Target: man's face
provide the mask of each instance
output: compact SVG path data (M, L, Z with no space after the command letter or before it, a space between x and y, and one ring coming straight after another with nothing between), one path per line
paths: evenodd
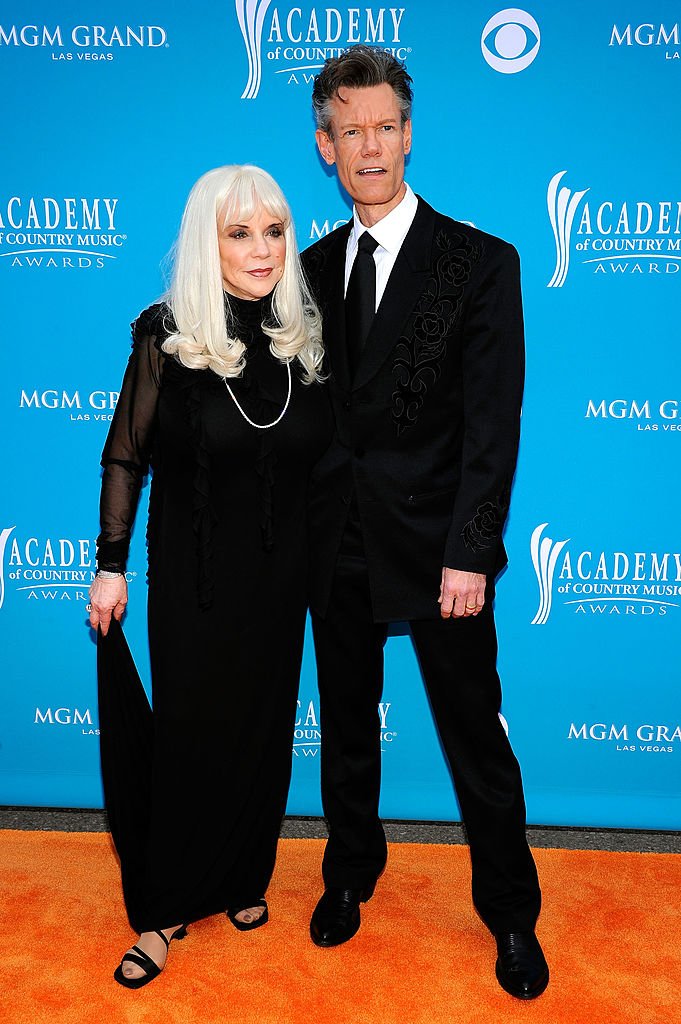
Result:
M336 164L341 182L358 207L375 209L366 211L374 222L384 216L401 201L405 191L404 180L404 157L411 150L411 120L402 125L400 108L396 94L388 83L377 86L353 89L343 88L332 102L331 134L318 130L316 134L317 143L322 156L329 165Z

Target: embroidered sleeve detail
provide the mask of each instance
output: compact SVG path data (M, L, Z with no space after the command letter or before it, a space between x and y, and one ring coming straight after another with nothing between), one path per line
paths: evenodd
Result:
M483 502L478 506L476 513L464 526L461 532L461 536L467 548L473 552L478 552L492 546L501 535L510 503L511 484L507 483L496 500Z
M475 516L464 525L461 535L467 548L473 552L477 552L487 548L500 536L503 520L499 507L491 502L485 502L479 506Z

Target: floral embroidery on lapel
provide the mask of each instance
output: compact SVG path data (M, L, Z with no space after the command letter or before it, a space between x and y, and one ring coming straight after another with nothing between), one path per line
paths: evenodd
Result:
M483 246L473 244L469 237L458 232L451 236L441 229L434 240L437 254L433 272L422 293L408 329L398 342L393 370L396 386L392 396L392 413L398 435L417 421L427 390L439 377L441 370L440 364L446 352L448 338L460 313L464 290L474 266L482 256Z

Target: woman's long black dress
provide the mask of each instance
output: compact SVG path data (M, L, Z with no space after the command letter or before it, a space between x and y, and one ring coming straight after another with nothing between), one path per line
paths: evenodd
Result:
M160 350L168 331L166 306L147 309L133 326L133 349L102 459L104 467L98 561L100 568L123 570L142 478L150 462L153 469L148 526L149 583L148 614L152 675L153 735L144 754L149 768L123 784L124 770L105 735L130 728L109 699L100 702L104 788L119 856L130 923L138 932L173 926L233 907L248 907L265 894L273 870L277 840L290 780L293 732L306 610L306 489L311 468L331 439L331 413L323 386L303 384L299 364L292 363L293 386L289 408L278 426L259 431L244 420L221 378L211 371L190 371ZM270 314L269 300L249 302L228 297L247 351L246 371L229 384L245 412L256 424L272 423L283 409L287 392L287 368L272 355L260 325ZM115 628L100 646L100 688L115 686L118 661L107 650L123 640ZM137 814L125 815L126 800L137 804Z

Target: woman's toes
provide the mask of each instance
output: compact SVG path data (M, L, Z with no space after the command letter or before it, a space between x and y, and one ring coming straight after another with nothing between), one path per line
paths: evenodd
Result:
M143 972L137 965L125 959L124 957L122 965L122 973L127 978L134 979L142 976ZM126 956L130 953L134 953L134 950L130 950L124 955Z
M264 908L260 907L249 908L239 912L236 916L236 920L242 923L248 924L260 918L264 912Z

